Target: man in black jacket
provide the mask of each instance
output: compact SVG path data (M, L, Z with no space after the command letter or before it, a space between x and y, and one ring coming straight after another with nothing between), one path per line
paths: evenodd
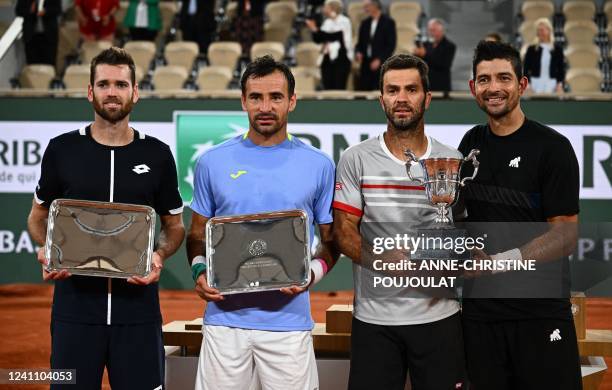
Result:
M61 13L61 0L18 0L16 5L15 14L24 18L23 29L23 38L25 45L26 62L29 64L48 64L54 66L56 65L56 59L58 43L58 18Z
M429 67L429 78L432 91L441 91L446 92L451 90L451 68L456 49L455 44L446 38L444 23L439 19L433 18L428 23L428 33L433 42L427 42L423 45L415 49L414 54L423 58Z
M188 41L193 41L198 43L200 53L206 54L208 47L212 41L214 33L216 29L215 12L215 1L201 0L186 0L182 2L180 14L180 25L183 35L183 40Z
M397 37L395 23L392 19L382 13L382 7L379 0L365 0L364 5L365 11L370 16L361 23L359 30L358 42L356 48L356 59L360 64L360 76L359 89L369 91L379 89L379 73L382 63L393 54L396 46Z

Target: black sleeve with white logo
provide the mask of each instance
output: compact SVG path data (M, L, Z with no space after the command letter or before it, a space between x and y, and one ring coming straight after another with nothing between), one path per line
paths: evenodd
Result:
M159 215L178 214L182 212L183 204L178 187L177 170L175 162L171 152L168 146L164 144L164 147L162 153L164 161L164 170L161 176L159 186L155 198L154 208Z
M545 217L549 218L557 216L578 214L579 210L579 168L576 155L568 139L559 135L559 137L552 142L543 157L543 165L541 173L541 178L542 210Z
M42 205L48 208L54 199L61 197L61 191L56 160L56 143L52 138L45 151L42 160L40 177L34 194L37 203Z

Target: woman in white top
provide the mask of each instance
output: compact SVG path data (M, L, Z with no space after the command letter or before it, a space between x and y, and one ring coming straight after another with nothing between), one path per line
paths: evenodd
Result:
M325 19L319 29L314 20L306 20L306 25L313 32L313 41L323 44L322 53L321 69L323 88L327 89L342 90L346 89L347 82L351 67L351 62L353 58L352 31L351 23L349 18L342 14L343 5L341 0L326 0L324 4L323 11Z
M537 34L536 43L528 47L525 57L524 64L524 74L529 78L531 89L537 93L562 93L565 74L565 67L563 50L561 46L554 43L553 27L547 18L541 18L536 21Z

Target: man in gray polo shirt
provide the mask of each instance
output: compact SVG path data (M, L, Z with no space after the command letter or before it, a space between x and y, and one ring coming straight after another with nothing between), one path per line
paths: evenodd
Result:
M370 233L378 237L393 236L400 225L415 234L417 226L433 222L437 212L428 200L423 187L407 178L405 150L410 148L419 158L444 157L460 157L461 153L424 134L424 113L431 101L427 64L417 57L406 55L396 55L386 60L381 69L380 88L381 92L380 101L388 120L387 131L378 137L367 140L346 150L340 159L337 170L334 209L334 238L341 252L352 259L355 291L349 389L403 389L408 372L413 388L439 390L464 388L464 368L463 345L458 302L451 299L437 299L413 289L395 289L381 295L371 282L375 273L361 246ZM414 177L422 176L421 170L413 165L411 171ZM389 251L386 255L393 257L400 252Z

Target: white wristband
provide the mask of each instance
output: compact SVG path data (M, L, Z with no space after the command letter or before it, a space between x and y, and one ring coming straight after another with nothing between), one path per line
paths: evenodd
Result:
M493 261L494 265L493 275L494 274L509 271L511 267L510 268L507 260L514 261L518 261L522 260L522 254L518 248L514 248L503 252L498 253L490 256Z
M324 260L319 258L316 258L310 261L310 269L314 275L314 279L312 280L311 285L313 285L319 282L327 272L327 264Z
M192 261L192 266L198 264L202 264L206 265L206 260L205 256L201 255L197 255L199 256L194 257Z

